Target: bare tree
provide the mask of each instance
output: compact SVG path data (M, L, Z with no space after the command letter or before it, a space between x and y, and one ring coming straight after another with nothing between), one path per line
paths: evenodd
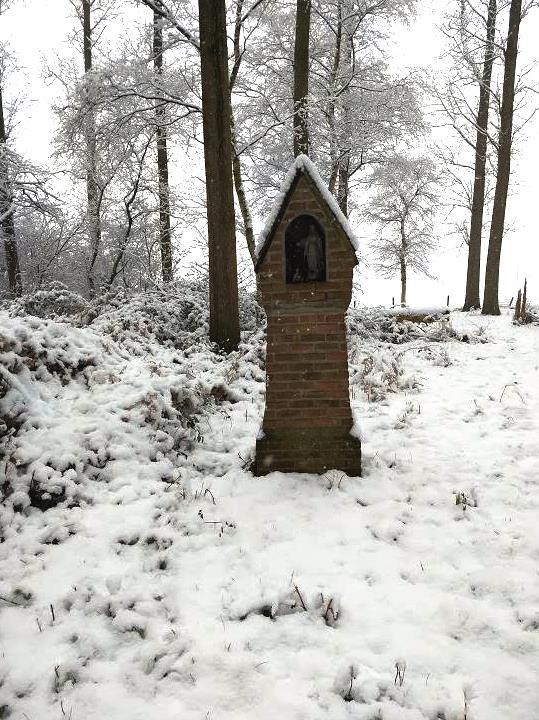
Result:
M468 247L468 258L465 300L463 310L467 310L480 307L480 267L483 221L485 202L487 152L488 146L488 121L490 102L492 73L494 60L496 52L495 39L497 8L497 0L489 0L486 24L486 37L483 67L479 82L479 97L476 124L477 128L475 146L475 159L473 189ZM466 0L461 0L463 7Z
M496 162L495 158L499 123L498 67L505 40L498 28L501 14L505 12L509 0L453 0L441 29L448 41L446 58L452 61L443 79L434 69L431 80L430 87L435 99L435 111L439 118L435 123L451 130L438 140L436 152L450 181L443 202L453 217L454 230L467 248L467 269L465 309L480 306L479 292L482 239L492 201Z
M310 64L308 111L310 146L319 168L346 213L351 207L350 196L367 175L362 170L383 160L396 144L416 135L423 125L416 84L411 77L394 77L388 71L384 56L390 22L406 20L411 14L416 0L317 0L311 7L309 52ZM245 69L235 84L234 100L236 152L242 159L244 186L253 213L266 207L268 198L279 189L275 179L289 164L290 148L294 142L290 97L285 89L294 85L295 2L268 2L259 18L258 33L251 34L248 50L242 56Z
M141 2L154 12L154 14L170 23L179 34L180 38L194 47L200 51L200 46L199 42L195 36L186 25L180 22L171 3L164 0L141 0Z
M162 275L163 281L168 284L172 279L172 255L170 209L170 194L167 138L166 113L167 105L165 99L160 97L156 102L155 112L156 116L156 131L157 153L159 213L159 229ZM154 65L158 83L161 79L163 74L163 47L162 18L154 8L153 21L153 51Z
M135 169L130 184L129 188L123 198L123 205L125 213L125 225L117 246L106 287L110 288L117 277L125 269L126 261L126 251L130 243L135 221L144 214L144 209L140 207L137 211L134 208L141 186L145 164L145 160L150 144L154 138L150 135L140 152L134 144L130 150L130 155L136 160ZM162 246L160 242L161 252L161 257L163 253Z
M7 48L3 45L0 49L0 235L3 240L6 263L6 270L9 293L14 296L21 295L23 291L21 265L26 269L21 260L21 239L24 246L24 240L21 235L20 226L26 227L26 223L30 214L35 218L49 218L55 211L54 204L59 202L50 189L50 180L53 173L47 172L33 165L8 146L14 122L16 103L4 104L4 92L7 69L12 63ZM4 0L0 4L0 17L7 10L11 2ZM25 290L27 286L25 278Z
M50 69L50 74L65 90L56 108L60 127L56 137L56 159L68 162L66 169L73 183L71 221L76 227L78 257L73 256L73 277L84 278L78 287L85 293L88 289L87 266L92 260L93 294L112 283L132 286L140 281L154 283L163 270L163 251L172 273L172 253L161 246L162 235L170 239L172 228L170 186L168 195L163 190L165 172L158 173L147 149L148 137L154 142L159 129L167 140L190 114L202 115L193 92L188 92L181 76L185 45L181 47L179 69L170 71L155 66L154 25L145 24L143 33L133 41L133 36L108 47L103 41L112 9L117 10L116 0L92 0L92 71L82 77L75 63L65 60L55 69ZM88 208L88 143L89 109L92 117L90 136L95 137L95 164L89 163L98 193L99 242L95 256L88 259L88 210L81 227L77 210L85 204ZM162 49L172 47L177 40L170 30ZM72 0L82 25L81 0ZM134 179L141 172L137 193L132 196ZM160 163L163 157L161 141L157 148ZM125 204L130 197L128 214ZM86 204L80 195L84 190Z
M4 247L9 288L12 295L22 295L22 280L20 268L15 227L13 189L10 174L10 156L7 146L7 134L3 100L4 77L6 60L4 51L0 59L0 227L4 242ZM11 3L9 2L0 3L0 16L5 12Z
M14 295L22 295L22 282L15 229L13 191L10 176L10 169L9 154L7 148L7 135L4 114L2 93L3 77L0 77L0 226L4 241L7 273L10 292Z
M243 229L248 250L254 265L256 261L256 250L252 216L243 179L243 174L235 124L234 110L232 100L234 90L246 48L246 40L244 39L242 47L242 30L245 35L246 21L253 15L253 11L260 8L262 3L257 0L246 10L244 0L236 0L236 8L234 20L233 45L233 64L230 74L231 112L231 132L233 147L233 179L243 224Z
M303 154L309 155L309 131L308 108L309 82L309 51L311 16L311 0L297 0L293 74L294 72L293 93L294 111L293 118L294 140L294 157Z
M247 248L254 264L256 257L255 242L252 215L245 185L241 159L241 148L237 136L234 112L232 101L243 61L246 56L252 36L257 30L267 8L275 0L235 0L232 4L232 43L233 53L230 73L231 113L231 133L233 149L232 161L233 165L233 178L242 222L240 227L246 239ZM155 17L168 24L172 30L178 32L173 45L187 44L200 53L200 44L194 30L190 25L192 20L186 12L186 7L176 0L165 2L161 0L141 0L145 5L153 10ZM183 100L187 112L192 113L196 112L195 104L185 102L185 97L172 97L170 92L167 93L167 82L161 85L164 100L171 105L180 106ZM142 97L150 91L134 87L133 92L139 93ZM196 88L198 79L191 78L192 82Z
M364 217L375 225L379 233L374 249L377 269L389 278L400 273L401 291L400 303L405 306L407 299L408 273L410 269L428 275L428 255L436 246L433 231L434 210L438 197L440 179L436 168L431 160L425 157L411 158L400 155L393 155L384 165L377 168L372 175L372 182L376 190Z
M504 67L503 92L500 117L500 128L498 144L498 157L496 183L489 240L485 279L485 287L482 313L486 315L500 315L498 295L501 250L505 224L505 216L511 169L511 152L513 136L513 123L515 92L516 70L518 55L518 44L522 10L522 0L511 0L507 42L505 52Z
M234 201L233 194L230 89L227 54L226 15L224 0L199 0L199 14L203 120L207 207L209 260L210 338L226 351L235 349L239 342L238 283L237 276Z
M87 271L87 277L90 296L94 296L96 292L95 264L97 260L101 241L101 225L100 208L102 194L99 187L97 169L97 146L95 113L92 96L94 92L91 74L93 69L92 8L94 0L82 0L82 19L84 68L86 83L86 112L84 132L86 144L86 174L87 196L87 225L89 253Z
M388 20L407 20L413 12L414 0L380 0L376 3L350 0L326 0L316 7L316 15L321 25L314 37L312 53L317 72L313 74L311 107L316 131L312 133L318 149L330 157L329 188L335 195L344 214L348 216L351 181L370 162L379 162L388 154L388 146L394 145L398 137L421 129L422 121L417 102L415 84L412 77L401 79L390 76L380 47L386 38Z
M439 148L452 181L445 203L457 211L455 227L468 246L468 265L464 310L480 306L480 271L482 232L489 223L484 221L488 214L501 211L499 187L496 212L494 207L502 131L502 106L505 93L501 90L503 68L500 59L507 66L511 38L499 29L501 16L511 12L511 0L454 0L455 10L449 17L444 30L449 39L449 53L453 60L452 71L442 87L435 77L432 88L446 122L454 131L454 142L448 147ZM509 157L514 148L517 136L537 111L529 107L528 100L530 89L529 72L524 68L518 77L515 69L515 75L513 80L511 128L509 134ZM538 0L524 0L521 4L521 17L535 4Z

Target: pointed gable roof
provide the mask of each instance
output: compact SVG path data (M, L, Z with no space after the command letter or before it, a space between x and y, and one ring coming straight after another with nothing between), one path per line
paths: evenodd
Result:
M349 240L354 251L358 250L359 246L358 242L347 219L341 210L336 200L322 179L316 167L307 155L299 155L293 162L282 183L273 207L268 217L265 225L257 240L256 251L256 258L255 272L259 269L288 204L291 196L301 176L307 176L320 194L323 200Z

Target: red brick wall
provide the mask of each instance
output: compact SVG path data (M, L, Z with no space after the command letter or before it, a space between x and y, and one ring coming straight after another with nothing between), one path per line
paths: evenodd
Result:
M258 271L258 296L268 315L266 408L263 425L264 439L257 443L257 473L262 474L271 470L321 472L333 466L354 474L360 474L360 445L348 435L352 425L349 395L349 383L344 315L351 298L353 269L357 261L349 240L310 180L304 176L299 180ZM327 281L287 284L285 280L284 235L290 220L304 213L312 214L325 230Z
M302 176L298 182L284 214L276 230L270 246L258 271L257 283L260 302L269 314L273 310L277 310L280 304L304 304L312 303L328 305L344 312L350 303L352 287L352 273L357 261L354 251L349 240L313 185L306 177ZM312 214L320 223L326 232L326 258L327 278L326 282L286 284L285 277L284 235L289 222L296 217L305 213Z

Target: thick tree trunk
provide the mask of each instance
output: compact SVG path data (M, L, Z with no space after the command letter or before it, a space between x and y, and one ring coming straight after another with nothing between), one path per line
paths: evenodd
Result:
M161 258L162 280L166 283L171 282L173 276L170 210L169 164L168 157L166 119L166 105L164 99L159 99L156 104L156 132L159 208L159 239ZM153 48L154 68L159 82L163 69L163 51L162 20L154 9L153 26ZM159 87L156 93L160 94Z
M94 90L91 86L92 54L91 0L82 0L83 10L83 41L84 67L87 85L86 90L86 98L87 106L85 110L84 131L86 146L86 173L87 195L87 225L89 254L87 270L87 278L90 296L94 297L96 293L95 265L97 260L101 241L101 220L100 215L101 195L97 179L97 147L94 104L93 97Z
M401 295L400 300L402 306L406 306L407 288L407 273L406 256L407 244L404 221L401 221L400 234L401 232L401 241L400 264Z
M337 195L338 205L346 218L348 215L348 205L349 183L350 154L348 149L343 149L339 161L339 182Z
M500 315L498 296L500 260L505 221L506 208L511 168L511 156L513 121L516 69L518 54L518 44L522 6L522 0L511 0L507 45L505 53L503 92L500 120L500 128L498 148L498 165L486 268L484 300L482 313L486 315Z
M7 142L3 108L2 88L0 84L0 227L4 242L6 265L10 293L15 296L22 295L22 284L15 230L13 199L10 182L6 143Z
M232 168L231 116L226 27L226 14L224 0L199 0L199 13L204 142L208 226L209 262L210 339L226 351L234 350L240 342L235 227Z
M488 138L488 123L490 100L490 91L495 50L494 45L496 25L497 0L489 0L487 23L487 31L484 63L480 85L478 111L476 120L477 128L475 151L475 166L468 253L466 292L463 310L467 310L480 307L480 263L486 180L486 162Z
M309 51L310 29L311 0L297 0L294 60L294 83L293 94L294 110L293 119L294 141L293 148L295 157L301 154L309 154L308 104L309 80Z
M400 269L401 291L400 300L401 306L406 306L407 286L407 274L406 263L403 257L401 257L400 262Z

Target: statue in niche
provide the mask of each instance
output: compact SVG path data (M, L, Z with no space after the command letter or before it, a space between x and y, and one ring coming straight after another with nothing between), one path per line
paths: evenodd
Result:
M290 222L285 233L286 283L294 283L326 281L325 239L323 230L317 220L309 215L300 215Z

